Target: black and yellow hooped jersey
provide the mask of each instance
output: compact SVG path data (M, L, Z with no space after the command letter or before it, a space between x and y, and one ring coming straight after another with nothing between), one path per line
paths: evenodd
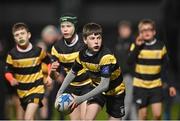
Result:
M123 82L123 78L120 67L119 66L115 57L110 51L110 50L104 47L102 47L100 51L94 55L92 56L88 56L86 52L87 48L86 48L81 51L80 52L79 56L77 57L74 65L72 68L72 69L75 73L84 68L92 79L94 86L97 86L100 82L100 78L103 77L110 78L110 82L109 89L103 94L110 95L114 95L123 93L125 89L125 86Z
M163 42L161 41L154 40L155 42L155 43L151 45L147 45L145 44L137 49L137 48L134 43L132 44L130 49L130 53L135 53L135 50L137 53L136 58L130 60L134 60L135 62L135 70L133 82L133 85L137 87L148 88L153 88L162 86L161 76L161 72L163 61L167 55L167 51L165 46Z
M80 37L80 36L77 35L76 37L78 37L78 41L73 45L72 46L68 46L66 42L64 41L66 40L61 40L56 42L54 46L52 47L51 54L52 55L56 57L60 63L60 66L64 67L64 68L66 72L67 73L71 68L75 60L79 53L79 52L85 45L83 41ZM88 76L84 69L83 69L78 72L78 75L73 81L70 85L76 86L80 86L85 85L91 83L91 81Z
M13 74L15 78L18 82L19 84L17 87L17 93L19 96L21 100L28 98L29 96L40 95L37 97L43 97L45 91L44 88L43 77L42 70L41 66L42 62L47 63L47 64L50 63L50 60L46 53L42 49L37 47L33 47L30 51L26 52L20 52L16 49L18 48L13 48L9 53L7 57L6 64L5 72L9 72Z

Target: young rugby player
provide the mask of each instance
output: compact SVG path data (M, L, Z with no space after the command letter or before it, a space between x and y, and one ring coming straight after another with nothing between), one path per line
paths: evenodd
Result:
M88 106L87 105L87 110L85 118L85 120L93 120L95 119L97 114L106 101L106 106L107 112L109 115L109 119L112 120L116 120L121 119L121 117L125 115L124 107L125 85L122 83L123 79L120 67L117 62L116 58L111 52L108 48L104 47L102 43L102 30L101 26L95 23L87 23L83 28L83 39L86 45L83 50L81 50L72 68L65 78L65 79L59 91L58 95L62 94L66 88L73 79L77 76L77 72L82 69L85 69L88 74L92 80L94 87L94 89L87 93L83 95L75 97L74 98L73 102L69 105L72 109L76 108L77 106L87 100Z
M163 42L156 39L155 37L156 33L155 22L151 20L147 19L148 20L141 20L138 26L139 31L139 35L134 43L131 45L130 50L128 62L130 64L135 64L135 72L133 82L135 103L137 104L138 110L138 119L143 120L147 119L147 109L148 105L151 105L153 115L153 119L156 120L160 119L162 114L162 101L163 99L162 88L161 71L163 66L167 71L168 63L168 57L166 48ZM175 96L176 94L176 89L174 88L173 81L171 78L169 81L169 92L170 96Z
M16 45L9 53L7 57L6 63L5 74L6 79L10 82L10 85L16 87L18 96L19 96L21 104L25 112L24 117L25 120L33 120L35 116L37 109L37 108L42 106L42 101L44 93L44 89L43 76L41 66L42 62L49 64L50 60L46 53L41 49L32 45L29 41L31 34L27 25L23 23L16 23L12 28L12 33L14 37L16 44ZM48 86L52 83L50 79L49 79L45 82Z
M79 52L85 45L83 41L81 36L77 34L77 23L78 21L76 16L67 14L60 17L60 28L63 35L63 39L56 42L54 46L52 48L51 55L55 57L57 61L53 63L52 64L52 69L54 72L55 70L57 75L61 75L62 77L62 70L61 72L59 68L58 70L59 63L60 64L60 68L64 68L65 72L64 77L66 74L71 68L75 60L79 53ZM89 92L90 88L91 90L90 85L91 81L88 76L86 72L85 74L85 70L82 70L78 72L78 75L66 90L66 92L71 93L75 96L79 96L84 94L88 92ZM73 120L80 120L84 119L86 108L86 102L85 102L81 104L70 114L70 119ZM61 76L56 76L57 78ZM54 67L54 71L53 69Z

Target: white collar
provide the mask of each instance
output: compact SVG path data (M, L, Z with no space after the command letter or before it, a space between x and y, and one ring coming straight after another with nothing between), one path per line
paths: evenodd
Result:
M31 50L32 48L32 44L30 42L28 46L26 49L21 49L20 47L16 46L17 50L20 52L27 52Z
M85 52L86 54L86 55L90 56L90 57L94 55L88 51L88 50L87 48Z
M157 40L155 38L153 41L149 42L145 42L145 45L150 46L150 45L154 45L155 44Z
M74 40L73 38L72 43L68 44L67 43L64 39L64 41L67 46L70 47L74 46L77 42L79 38L79 37L76 33Z

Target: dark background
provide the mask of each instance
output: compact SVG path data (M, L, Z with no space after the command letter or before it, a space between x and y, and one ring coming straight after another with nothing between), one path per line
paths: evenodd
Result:
M180 30L179 32L180 24L180 14L178 13L180 8L180 0L0 0L0 39L4 49L4 51L0 53L0 59L3 60L5 59L7 51L11 49L14 45L14 41L12 37L11 30L12 25L17 22L24 22L28 24L32 33L32 41L34 44L36 39L40 37L40 33L44 26L51 24L58 26L59 17L64 13L72 13L79 17L79 26L78 31L81 32L82 27L85 23L90 22L96 22L102 25L104 30L104 39L106 45L112 48L116 42L117 38L117 25L119 21L123 20L127 20L132 22L134 34L137 35L137 25L139 21L144 18L149 18L155 20L157 25L157 38L162 40L165 42L168 49L171 62L175 71L177 86L178 88L180 85L179 78L180 56L179 52L180 42L178 41L180 38Z

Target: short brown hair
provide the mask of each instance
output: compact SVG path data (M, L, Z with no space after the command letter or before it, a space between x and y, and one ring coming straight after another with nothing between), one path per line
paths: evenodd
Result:
M98 34L102 35L102 28L99 24L93 23L89 23L85 25L84 24L83 31L83 37L86 38L88 38L86 37L92 34L98 35Z
M153 20L149 19L144 19L140 21L138 25L138 29L140 30L140 27L145 24L150 24L153 28L155 31L156 27L155 22Z
M19 22L15 24L14 24L12 28L12 33L13 33L18 30L24 29L28 32L29 32L29 28L28 27L25 23Z
M124 21L120 21L118 24L118 27L127 27L131 28L131 23L128 21L122 20Z

